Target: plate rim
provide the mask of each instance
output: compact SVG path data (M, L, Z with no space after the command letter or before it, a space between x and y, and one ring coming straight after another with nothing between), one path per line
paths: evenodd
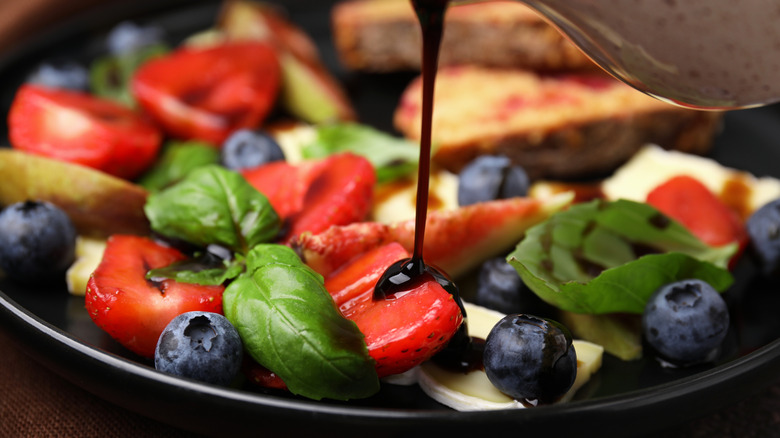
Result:
M497 431L509 426L522 426L524 431L543 430L546 424L565 414L573 433L588 425L596 425L617 415L624 421L637 415L639 408L643 411L641 415L664 414L667 420L655 422L659 431L677 422L692 418L690 410L678 418L665 405L677 406L684 398L699 406L693 409L695 417L735 403L780 378L776 371L780 363L780 339L775 340L741 357L698 373L669 382L620 394L522 410L460 412L444 410L428 410L336 405L316 401L289 399L236 389L219 387L161 373L148 366L88 344L37 316L0 291L0 324L23 350L52 371L95 395L127 409L183 429L193 429L203 433L204 425L168 418L163 412L158 415L130 400L116 399L116 387L104 387L106 382L117 376L128 377L136 384L157 386L155 393L167 393L172 400L182 400L196 396L198 402L234 409L242 404L247 415L258 408L264 414L278 415L283 420L304 415L311 421L324 426L367 422L397 431L415 429L429 422L449 424L449 428L462 431L470 426L478 426L482 433L486 424ZM84 374L88 374L99 382L86 382ZM92 375L93 368L101 371L105 376ZM617 427L620 436L626 436L626 430ZM236 432L245 431L245 426L238 425ZM215 434L225 432L221 427ZM728 388L721 388L729 381ZM649 431L644 427L641 434ZM733 384L738 379L742 384Z

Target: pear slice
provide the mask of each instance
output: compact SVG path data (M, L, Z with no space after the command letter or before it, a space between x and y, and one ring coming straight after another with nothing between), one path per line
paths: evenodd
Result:
M5 180L0 185L0 205L4 206L17 202L32 200L48 201L62 208L70 217L80 235L92 237L104 237L119 233L145 235L151 232L143 209L147 196L147 191L139 186L90 168L6 148L0 148L0 172Z
M281 101L283 106L291 113L306 121L314 124L338 121L356 121L355 115L336 83L323 68L317 65L305 63L288 53L284 53L280 57L282 68L282 79Z
M107 242L103 239L90 238L78 236L75 249L76 259L66 273L66 282L69 293L78 296L83 296L86 294L87 284L91 275L100 264Z
M259 40L270 41L277 48L282 69L282 88L280 97L282 106L293 115L309 123L319 123L337 121L356 121L356 115L348 98L342 87L324 66L320 59L317 47L305 32L289 21L275 8L266 4L248 1L233 1L226 3L220 17L220 28L229 39L238 40Z
M602 345L607 352L623 360L628 361L641 358L643 351L641 333L641 319L638 315L618 314L593 315L589 314L578 314L561 310L561 322L571 330L574 335Z

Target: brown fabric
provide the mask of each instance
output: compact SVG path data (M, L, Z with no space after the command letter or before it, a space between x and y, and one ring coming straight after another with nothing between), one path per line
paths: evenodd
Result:
M45 0L0 0L0 53L16 46L18 42L33 35L35 30L44 29L57 23L65 17L77 13L90 7L99 4L102 0L75 0L67 1Z
M63 379L25 354L4 330L0 330L0 419L0 437L14 438L63 437L96 438L152 437L192 437L192 435L123 409L104 401Z
M193 435L125 410L102 400L63 379L23 353L11 339L9 334L0 329L0 350L2 354L0 361L0 437L19 438L57 437L102 438L147 437L192 437ZM780 382L752 397L706 417L694 420L678 429L657 435L672 438L763 438L780 437Z

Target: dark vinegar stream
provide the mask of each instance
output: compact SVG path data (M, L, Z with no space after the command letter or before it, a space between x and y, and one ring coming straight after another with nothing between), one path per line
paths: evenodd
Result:
M468 335L465 309L459 296L458 289L448 276L424 262L423 251L429 193L429 186L432 134L432 121L435 79L438 68L439 49L443 33L444 19L449 0L411 0L420 23L422 34L422 113L420 151L417 186L414 251L410 259L401 260L390 266L377 283L374 293L374 300L388 299L413 289L427 281L436 281L453 296L461 309L464 319L459 330L444 350L437 355L437 359L451 367L466 369L474 367L474 361L466 358L479 355L470 354L472 343Z
M429 184L431 152L431 142L434 84L437 71L440 45L443 33L444 19L449 0L412 0L412 4L419 19L422 35L422 120L417 187L414 250L411 259L401 260L390 267L377 283L374 295L375 300L391 298L395 294L410 290L422 283L434 279L457 298L457 291L453 283L443 274L432 267L426 265L423 258L424 237L426 224L429 193Z

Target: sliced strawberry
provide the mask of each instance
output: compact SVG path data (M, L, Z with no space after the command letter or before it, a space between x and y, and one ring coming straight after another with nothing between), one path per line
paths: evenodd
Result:
M367 301L371 301L371 294L365 293L373 290L378 280L387 269L387 267L400 260L409 258L409 253L400 244L389 244L377 247L342 265L339 270L326 278L325 286L344 315L351 313L352 309L361 305Z
M84 93L67 90L53 89L30 84L19 87L9 113L9 139L14 148L55 159L91 167L122 178L131 179L137 176L149 166L157 156L162 136L158 129L138 114L111 101L100 99Z
M571 201L571 195L567 194L548 199L516 198L480 203L449 211L430 211L427 219L424 249L425 260L432 265L439 267L451 276L456 277L475 267L487 258L501 254L518 242L529 227L545 219L552 213L561 209ZM326 277L336 269L356 256L391 242L399 242L409 253L414 249L414 219L390 225L370 222L354 223L346 226L332 227L318 234L301 234L291 244L301 255L305 263Z
M276 374L268 369L257 363L254 359L245 357L244 362L242 365L242 372L250 382L261 387L268 388L286 390L287 387L283 380Z
M713 246L720 246L735 242L739 244L740 250L732 260L732 266L748 242L747 232L737 213L732 210L700 181L689 176L676 176L654 188L647 196L647 203L653 206L665 214L681 223L702 241Z
M273 106L279 92L280 70L277 54L270 45L262 42L238 42L205 48L183 47L166 56L147 62L134 75L131 86L135 97L146 111L172 136L187 139L199 139L218 145L233 131L240 128L254 128L260 125Z
M320 173L312 181L303 200L304 209L294 216L292 226L287 235L289 239L304 232L318 233L333 225L344 225L365 219L370 210L373 197L373 191L376 180L374 168L368 160L360 156L347 153L332 156L326 159Z
M373 302L371 306L364 306L348 317L354 321L365 337L369 353L376 362L377 373L379 377L402 373L409 370L427 360L444 348L457 331L464 318L455 299L435 281L429 281L398 298L388 299Z
M390 243L359 256L326 278L325 286L344 316L354 321L365 337L369 353L376 362L377 373L381 377L404 372L430 358L447 344L458 329L463 319L459 306L453 297L435 281L429 281L412 290L388 299L373 300L375 284L388 267L398 260L409 258L409 254L399 243Z
M295 166L287 164L269 164L244 172L244 176L258 190L267 196L280 215L288 221L288 229L284 241L289 242L292 238L305 232L317 234L334 225L345 225L365 219L371 207L376 176L372 165L366 158L349 153L344 153L331 156L323 160L306 162Z
M259 190L267 197L279 216L283 219L287 219L302 210L304 199L313 179L317 176L322 169L321 162L310 162L293 165L283 161L276 161L255 168L243 170L242 174L252 186Z
M254 40L265 41L273 44L279 54L283 78L279 103L292 115L310 123L330 122L336 120L356 120L356 113L346 93L339 82L325 67L320 58L316 45L304 31L285 17L276 6L259 2L241 1L233 1L225 4L220 17L220 29L228 38L240 40Z
M164 328L177 315L190 311L222 312L222 286L205 286L182 283L167 279L159 281L146 280L145 275L151 269L163 267L184 259L185 255L177 250L157 243L145 237L122 235L115 235L109 238L101 263L92 275L88 283L85 302L88 313L95 323L126 348L144 357L153 357L157 341Z

